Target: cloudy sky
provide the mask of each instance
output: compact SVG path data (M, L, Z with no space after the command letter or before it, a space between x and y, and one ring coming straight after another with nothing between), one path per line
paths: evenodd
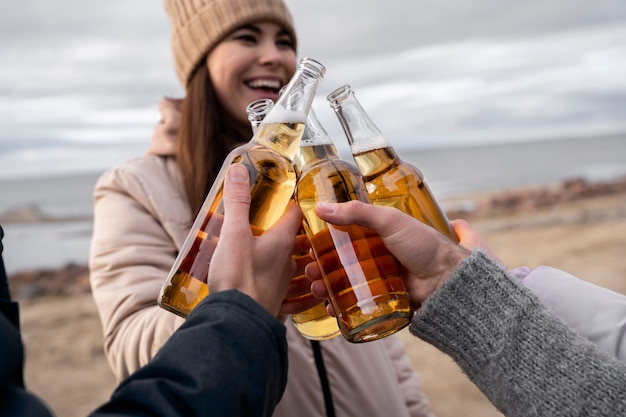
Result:
M530 0L522 2L504 2L496 0L389 0L286 0L294 16L299 37L299 56L311 56L326 65L328 71L313 107L337 142L346 140L324 97L339 85L350 84L376 124L396 147L423 147L626 133L626 0ZM171 62L168 21L161 0L3 0L0 4L0 179L56 173L99 171L144 152L158 117L156 103L162 95L182 95Z

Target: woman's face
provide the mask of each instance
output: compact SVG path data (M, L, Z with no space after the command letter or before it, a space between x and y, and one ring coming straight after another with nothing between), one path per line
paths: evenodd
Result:
M277 101L279 90L288 82L295 72L296 64L296 54L292 37L279 25L269 22L258 22L238 28L220 42L207 56L206 63L212 82L217 93L219 101L231 115L241 122L248 123L246 112L246 106L253 101L264 98L268 98Z

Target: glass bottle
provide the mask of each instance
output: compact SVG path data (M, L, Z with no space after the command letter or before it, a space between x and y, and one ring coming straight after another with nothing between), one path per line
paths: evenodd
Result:
M303 337L313 340L327 340L340 334L336 319L328 315L325 304L321 299L318 305L303 312L291 315L293 324ZM318 135L322 133L327 137L326 131L315 128L320 124L312 124L309 120L317 120L311 108L302 138L300 150L294 157L294 164L298 177L301 170L303 162L301 155L303 147L309 147L313 145L314 138L308 138L314 135ZM271 99L259 99L249 104L246 109L253 131L255 131L274 104ZM308 278L303 274L291 278L295 281L302 281L308 284ZM295 259L309 258L309 251L293 255ZM303 225L299 230L298 235L305 236L305 231ZM300 296L302 297L312 297L310 293Z
M294 159L295 166L299 176L306 165L318 162L322 158L328 155L332 157L338 157L337 151L331 139L319 121L313 109L311 109L308 116L307 122L300 145L300 150ZM291 317L295 327L300 332L303 337L314 340L326 340L338 336L340 332L336 318L328 315L325 302L321 302L318 305L301 313L295 314ZM294 277L294 280L308 280L305 275ZM310 257L308 251L296 256L303 257ZM305 234L304 224L299 233Z
M372 121L363 108L349 85L345 85L330 93L327 98L335 112L346 135L356 164L366 183L367 189L373 204L384 206L393 206L431 226L454 241L458 242L447 217L432 193L421 172L417 167L402 160L386 138Z
M303 214L304 227L330 295L330 299L336 314L338 325L344 337L351 342L365 342L379 339L394 333L409 324L413 313L401 273L400 265L384 245L381 237L370 229L356 225L344 226L334 226L322 221L313 211L317 202L343 202L355 200L371 203L361 175L355 166L339 158L336 148L315 117L314 113L310 111L307 127L309 133L301 146L300 158L303 163L294 196Z
M283 213L294 192L296 176L292 161L299 147L307 116L318 85L325 72L323 65L309 58L302 58L294 75L271 110L263 120L249 142L234 149L226 158L199 212L167 278L162 287L158 300L161 307L185 318L199 302L208 295L207 281L209 266L221 229L223 213L222 195L225 170L233 163L242 163L247 167L250 174L251 201L249 222L254 235L259 235L276 222Z

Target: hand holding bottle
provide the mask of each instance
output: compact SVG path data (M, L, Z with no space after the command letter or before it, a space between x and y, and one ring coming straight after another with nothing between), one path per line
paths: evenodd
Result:
M253 236L248 222L251 198L250 194L248 170L242 164L234 164L228 168L225 178L223 199L224 207L224 216L221 234L214 256L220 261L211 263L208 276L208 284L212 292L236 289L252 297L273 315L278 315L281 304L287 293L287 287L296 269L296 264L291 255L294 251L295 237L302 220L300 211L293 203L289 204L281 219L260 236Z
M302 58L292 78L284 89L277 102L260 124L249 142L234 149L228 154L196 217L158 296L158 306L185 318L210 291L207 281L208 270L221 232L221 217L223 213L222 195L225 172L232 163L243 163L249 171L250 203L248 224L256 236L260 235L277 221L292 197L296 180L296 174L293 164L293 157L297 153L309 110L318 84L325 72L325 66L309 58Z
M410 294L413 307L417 308L450 277L459 264L469 255L469 251L434 229L395 208L370 205L357 201L343 203L318 203L315 209L316 214L322 219L332 224L339 225L357 224L374 230L381 236L385 245L405 268L405 283ZM321 273L316 263L310 263L306 269L306 274L312 282L311 288L314 295L320 298L328 298L328 293L321 279Z

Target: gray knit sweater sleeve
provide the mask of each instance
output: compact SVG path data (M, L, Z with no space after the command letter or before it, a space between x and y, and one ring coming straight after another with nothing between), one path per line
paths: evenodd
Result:
M451 356L472 381L503 414L510 417L549 416L626 416L626 363L607 356L592 343L576 334L551 312L529 291L480 251L475 251L458 269L450 280L426 302L416 314L410 328L412 333Z

